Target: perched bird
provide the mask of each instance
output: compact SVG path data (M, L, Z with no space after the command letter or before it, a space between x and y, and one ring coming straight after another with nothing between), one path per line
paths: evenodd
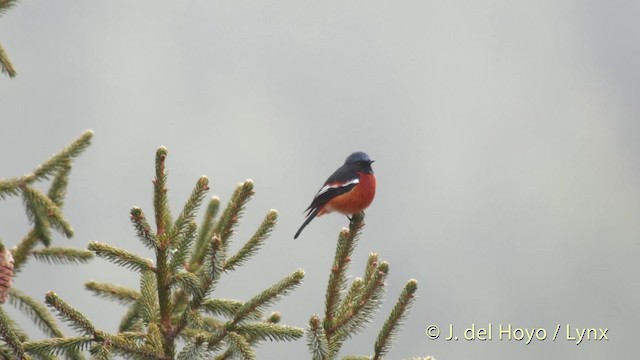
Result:
M294 239L298 237L304 228L317 216L336 211L349 216L349 215L361 212L369 206L373 200L376 188L376 180L371 165L374 161L364 152L355 152L347 157L344 164L331 175L320 189L309 206L305 211L307 212L306 219L296 233Z

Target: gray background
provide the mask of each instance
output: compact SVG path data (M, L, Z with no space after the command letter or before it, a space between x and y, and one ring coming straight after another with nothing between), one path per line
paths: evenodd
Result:
M128 219L129 207L140 205L150 214L154 152L161 144L169 148L170 198L177 213L200 174L210 176L212 193L226 202L237 182L252 177L257 189L233 244L236 248L249 236L270 208L279 210L279 224L263 250L248 265L224 278L216 296L245 299L300 267L307 271L304 284L272 309L282 311L284 324L305 327L311 313L320 313L338 231L348 223L342 215L315 219L296 242L291 238L303 219L302 211L325 179L354 150L370 153L379 182L376 200L367 212L365 232L353 258L352 275L361 275L368 252L376 251L391 264L387 300L373 325L345 345L343 353L371 354L375 335L404 283L412 277L419 281L419 296L388 359L433 355L439 359L629 358L635 351L639 324L640 144L640 68L640 4L636 1L585 1L257 2L55 1L24 1L0 19L0 39L19 71L17 79L0 78L0 176L11 177L26 173L88 128L95 130L95 142L75 164L64 212L77 231L72 241L57 237L56 244L85 248L89 241L103 241L152 256L136 239ZM41 300L51 288L107 331L114 331L125 308L91 296L82 286L89 279L138 287L136 275L97 259L88 265L51 267L30 263L15 285ZM557 324L608 329L609 342L589 341L578 346L562 337L558 341L460 341L428 340L424 333L427 325L454 326L460 333L473 323L545 329L550 338ZM0 202L0 238L13 246L29 229L19 198ZM304 339L293 343L267 343L258 349L259 358L309 358Z

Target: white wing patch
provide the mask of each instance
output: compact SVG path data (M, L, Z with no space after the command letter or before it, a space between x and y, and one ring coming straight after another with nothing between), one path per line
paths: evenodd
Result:
M329 184L324 186L320 189L316 195L316 197L317 197L328 191L329 189L333 189L338 188L349 186L353 184L358 184L359 182L359 178L356 178L341 184Z

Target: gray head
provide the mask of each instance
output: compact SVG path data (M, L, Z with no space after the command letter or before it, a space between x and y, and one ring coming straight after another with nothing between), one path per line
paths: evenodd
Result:
M373 173L371 166L371 164L375 161L370 159L370 158L366 153L362 152L354 152L345 159L345 165L351 167L354 171L361 172Z

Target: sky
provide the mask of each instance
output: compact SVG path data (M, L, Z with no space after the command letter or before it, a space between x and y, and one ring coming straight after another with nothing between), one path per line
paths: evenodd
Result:
M19 72L17 78L0 77L0 177L8 178L27 173L87 129L95 131L93 144L74 164L64 210L76 233L72 239L55 237L55 245L85 248L90 241L103 241L152 258L135 236L127 213L135 205L150 213L155 149L168 147L169 197L176 214L202 174L209 176L211 193L226 203L237 183L252 178L256 190L231 245L239 249L271 208L279 211L278 225L261 251L244 267L226 276L213 296L246 300L299 268L305 269L305 283L270 309L282 312L282 323L305 328L311 315L324 311L324 293L339 231L349 223L343 215L328 215L314 220L296 241L292 239L315 192L352 151L365 151L371 156L378 183L376 198L366 213L366 226L351 262L350 277L361 276L369 253L376 252L390 264L386 300L370 326L345 344L342 354L372 354L375 337L406 281L418 280L417 299L387 359L408 359L430 355L440 360L473 358L628 358L637 351L637 327L640 322L640 220L640 25L640 4L636 1L325 1L94 2L25 0L0 18L0 41ZM54 267L30 261L14 285L39 300L51 289L85 314L101 329L114 332L126 308L92 296L82 287L89 279L138 288L138 275L98 258L87 265ZM19 198L0 201L0 239L10 247L28 233L29 225ZM304 338L292 343L264 343L257 349L258 359L309 358ZM500 327L547 333L543 340L498 339ZM586 328L607 329L608 340L575 343L573 331ZM489 327L493 329L492 340L464 340L464 329ZM433 324L442 331L439 339L429 339L426 332ZM445 341L451 325L459 340ZM26 325L28 320L14 309L15 319ZM562 328L555 342L551 338L558 325Z

